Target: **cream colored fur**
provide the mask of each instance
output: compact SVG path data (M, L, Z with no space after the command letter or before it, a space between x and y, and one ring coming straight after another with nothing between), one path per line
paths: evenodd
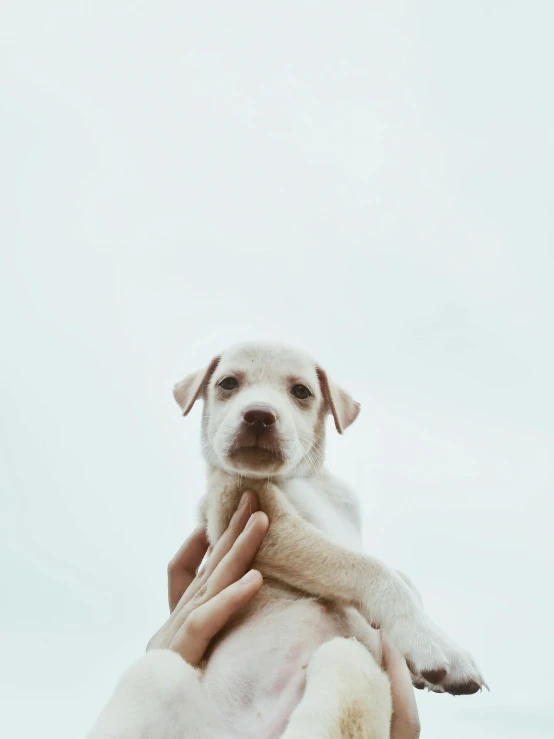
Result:
M208 491L200 507L212 544L222 535L244 489L255 491L271 525L255 561L265 580L261 593L214 645L205 668L201 673L177 661L181 658L161 653L147 656L127 674L90 739L132 739L136 737L230 739L300 739L387 739L389 732L391 709L388 680L380 668L379 641L369 623L384 629L408 661L416 680L439 692L470 693L485 684L472 658L444 634L425 613L419 596L407 578L361 550L359 504L349 488L328 473L323 466L326 413L331 413L340 434L358 417L359 405L304 353L286 347L253 344L231 348L177 385L174 394L185 416L199 397L205 398L201 439L208 466ZM247 414L254 410L268 422L247 423ZM308 389L309 397L296 397L298 385ZM112 728L121 724L123 734Z
M307 684L303 698L293 712L288 726L283 735L283 739L365 739L376 737L388 737L390 728L391 706L390 687L386 676L366 648L353 639L334 638L323 645L315 652L308 667Z

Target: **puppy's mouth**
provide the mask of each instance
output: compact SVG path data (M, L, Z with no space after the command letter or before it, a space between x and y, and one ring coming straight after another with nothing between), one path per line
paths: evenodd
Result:
M233 457L237 455L249 454L256 458L273 458L285 461L285 456L280 446L260 440L251 443L235 442L230 448L228 452L228 456Z
M286 463L287 459L280 445L274 441L262 438L249 440L245 439L240 439L234 442L227 451L227 460L235 469L246 469L252 471L269 472L278 470Z

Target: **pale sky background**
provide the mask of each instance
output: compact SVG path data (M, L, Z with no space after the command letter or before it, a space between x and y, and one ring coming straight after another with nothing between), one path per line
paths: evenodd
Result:
M305 347L363 404L362 416L343 438L329 435L329 465L357 489L363 501L365 548L412 575L433 618L478 658L492 692L460 698L418 694L424 739L550 738L554 735L553 566L554 189L553 6L547 0L443 2L176 2L3 0L0 11L1 404L0 421L0 695L3 737L75 739L87 733L119 676L166 618L165 565L195 523L195 505L205 486L198 441L200 406L184 421L170 394L173 383L236 339L278 339Z

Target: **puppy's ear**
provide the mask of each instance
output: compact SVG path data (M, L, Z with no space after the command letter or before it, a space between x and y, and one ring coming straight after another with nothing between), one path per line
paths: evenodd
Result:
M332 413L337 431L342 434L345 429L355 421L361 410L361 406L345 391L330 381L325 371L317 366L316 370L323 396L327 405L328 411Z
M213 358L208 366L198 371L187 376L180 382L175 385L173 391L174 396L182 411L184 416L188 414L196 401L200 397L209 381L219 362L220 356Z

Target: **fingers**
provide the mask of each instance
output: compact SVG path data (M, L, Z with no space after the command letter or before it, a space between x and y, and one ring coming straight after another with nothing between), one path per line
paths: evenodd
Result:
M195 581L181 600L178 606L170 617L176 631L181 627L194 611L217 595L227 587L242 577L249 569L268 528L269 522L265 513L258 511L251 516L244 530L234 542L231 548L223 558L205 582L201 586ZM190 596L190 592L194 589L194 595Z
M172 612L184 593L196 576L196 571L208 549L208 541L204 527L198 526L186 540L168 565L168 596L170 612Z
M265 513L258 511L251 515L244 529L234 543L230 550L219 563L207 581L205 587L198 591L198 596L203 591L202 600L209 600L240 578L250 567L268 529L269 522Z
M245 493L226 530L212 550L203 527L198 527L185 542L173 558L168 567L168 591L170 615L166 622L150 640L147 649L160 648L174 648L195 664L201 658L209 641L234 613L258 591L262 583L261 574L254 572L248 580L236 583L249 569L268 526L267 515L258 512L257 497L252 493ZM206 565L197 570L204 557ZM189 638L191 633L199 638ZM177 647L172 646L177 639Z
M242 578L249 569L268 528L269 522L265 513L258 511L251 515L244 529L235 540L229 550L221 559L206 581L185 604L187 592L170 619L173 623L174 635L171 647L192 664L198 664L202 658L210 641L237 611L257 593L262 584L262 575L256 571L249 571L247 578Z
M383 659L383 666L390 679L393 708L390 739L418 739L420 735L420 725L416 701L409 670L404 659L384 634L381 631Z
M259 590L263 581L261 574L255 570L250 570L240 581L234 582L212 598L195 609L188 617L177 633L175 637L171 648L179 652L188 663L195 666L200 663L212 638L224 627L231 617L239 611Z
M187 593L187 600L194 596L199 589L207 582L211 575L219 564L231 549L239 536L245 527L252 513L258 511L258 503L257 498L252 492L245 492L242 497L236 510L227 528L215 545L211 554L207 560L203 569L191 584Z

